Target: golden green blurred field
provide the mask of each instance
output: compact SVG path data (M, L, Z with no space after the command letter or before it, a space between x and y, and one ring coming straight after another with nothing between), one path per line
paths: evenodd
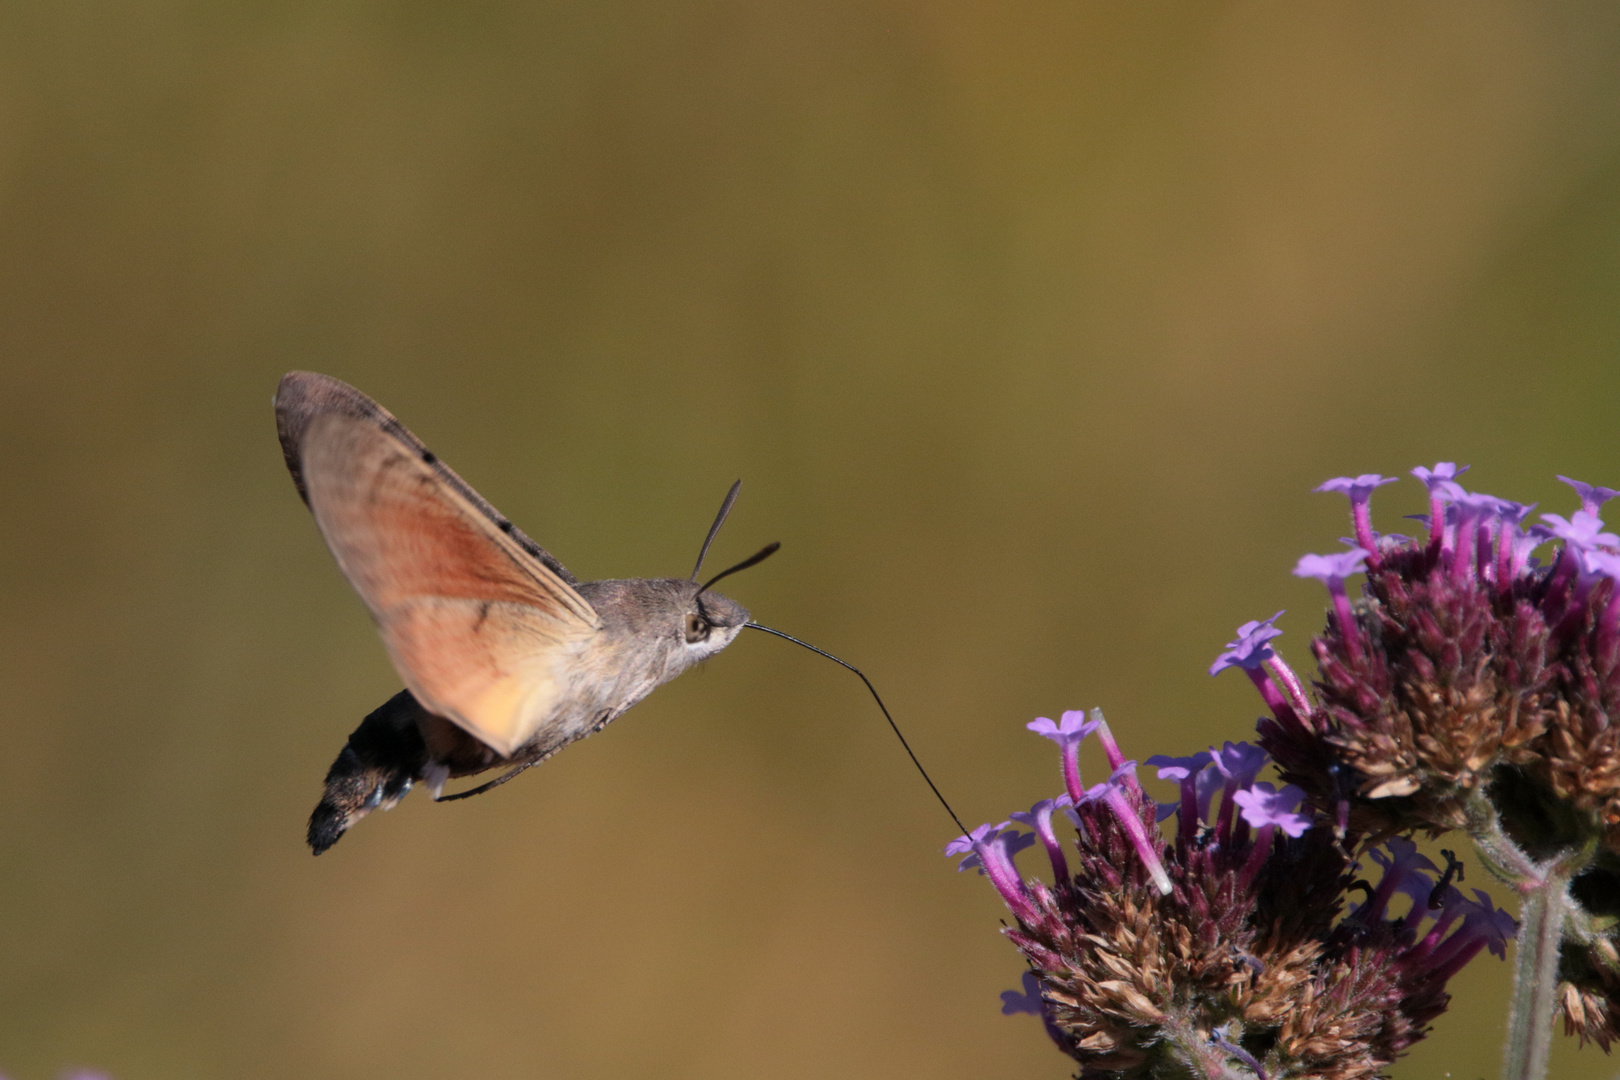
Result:
M332 564L279 459L268 399L287 368L325 370L370 392L581 577L684 575L727 483L746 482L714 564L781 539L782 554L727 585L757 616L864 666L969 824L1001 818L1060 785L1051 745L1021 730L1032 716L1101 704L1131 755L1186 751L1247 732L1259 706L1243 679L1202 674L1236 624L1288 606L1282 650L1301 666L1325 597L1287 571L1347 532L1343 499L1308 491L1326 476L1468 460L1476 487L1566 512L1575 502L1553 473L1620 485L1620 12L1608 4L1128 5L1093 3L202 3L24 0L0 7L0 689L0 1073L29 1080L88 1064L121 1079L1066 1077L1032 1018L999 1016L997 993L1018 980L994 891L939 856L952 831L852 676L757 634L519 782L471 803L434 806L418 793L314 861L301 839L323 772L356 721L398 686L364 611ZM1508 966L1485 957L1455 984L1458 1004L1395 1077L1495 1076ZM1553 1075L1596 1080L1620 1065L1561 1044ZM1423 504L1411 481L1374 500L1383 529Z

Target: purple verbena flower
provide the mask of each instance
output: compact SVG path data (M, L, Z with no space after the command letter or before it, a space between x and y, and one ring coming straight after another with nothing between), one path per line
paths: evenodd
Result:
M1294 785L1285 785L1280 791L1267 783L1259 783L1248 789L1235 792L1232 797L1244 819L1253 829L1276 828L1291 837L1300 837L1312 824L1311 817L1296 812L1305 797L1305 791Z
M1294 575L1300 577L1313 577L1324 581L1331 588L1336 581L1341 587L1345 579L1364 570L1367 553L1364 549L1354 548L1345 552L1328 555L1309 554L1302 557L1295 566Z
M1252 743L1227 741L1220 749L1211 748L1211 759L1215 767L1225 779L1228 790L1234 791L1250 786L1269 761L1268 755L1262 748Z
M1592 485L1560 475L1556 478L1572 487L1580 499L1584 511L1595 516L1599 514L1600 509L1604 503L1620 494L1616 489Z
M1375 562L1378 543L1370 523L1370 496L1373 490L1382 485L1395 482L1396 477L1385 477L1378 474L1363 474L1356 477L1339 477L1324 482L1314 490L1318 492L1334 492L1346 494L1350 500L1357 544L1369 553L1369 560Z
M1581 552L1580 557L1583 571L1589 574L1599 575L1620 581L1620 553L1601 549L1588 549Z
M1568 520L1557 514L1542 514L1543 527L1548 537L1563 542L1563 549L1555 564L1545 592L1553 599L1549 621L1558 622L1565 613L1562 606L1572 604L1579 615L1581 595L1566 595L1580 572L1583 553L1593 549L1613 549L1620 546L1620 538L1603 531L1604 523L1600 517L1579 509Z
M1007 821L997 825L984 824L950 842L944 850L948 856L972 852L958 864L958 872L974 867L988 877L1015 916L1028 922L1033 916L1028 890L1015 865L1014 857L1020 851L1034 844L1035 838L1032 834L1016 832L1005 828Z
M1180 790L1178 799L1161 804L1158 818L1161 822L1176 812L1180 814L1179 831L1187 842L1194 836L1199 822L1207 817L1209 804L1217 784L1202 782L1213 757L1207 750L1189 756L1177 758L1156 754L1145 761L1148 766L1157 768L1158 779L1178 782Z
M1526 504L1498 499L1497 511L1498 527L1494 576L1500 593L1507 594L1526 567L1526 557L1540 541L1530 539L1522 528L1522 523L1538 504Z
M1002 1001L1002 1015L1028 1014L1042 1016L1045 1012L1044 1002L1041 994L1039 981L1032 972L1027 971L1022 974L1021 980L1023 988L1022 992L1015 990L1004 991L1000 994Z
M1213 676L1226 669L1235 667L1243 670L1259 691L1268 707L1280 715L1285 709L1308 710L1308 703L1302 686L1294 673L1269 644L1283 633L1274 624L1285 612L1281 609L1268 619L1246 622L1237 628L1237 637L1226 644L1226 649L1209 668L1209 674ZM1289 691L1287 700L1272 681L1273 673Z
M1473 890L1475 898L1470 900L1454 887L1447 890L1439 916L1430 931L1403 956L1403 965L1411 971L1420 971L1430 978L1449 979L1484 948L1500 958L1505 958L1505 940L1516 936L1517 922L1503 910L1496 908L1487 894L1480 890ZM1445 936L1454 925L1455 932Z
M1557 514L1541 514L1541 519L1547 523L1547 531L1552 537L1562 541L1569 548L1583 549L1593 547L1620 548L1620 538L1614 534L1602 531L1605 523L1596 514L1581 510L1575 512L1569 520Z
M1415 932L1430 916L1425 902L1435 889L1423 861L1395 841L1374 857L1387 868L1378 892L1352 916L1341 917L1358 837L1316 827L1300 787L1256 783L1269 757L1253 744L1230 743L1186 757L1153 756L1160 778L1179 783L1182 820L1176 843L1167 846L1153 825L1131 761L1121 761L1108 780L1084 791L1076 809L1052 798L1012 817L1034 829L1033 836L988 823L952 841L946 850L986 873L1016 917L1005 933L1032 966L1023 990L1002 994L1003 1012L1038 1014L1055 1043L1090 1075L1128 1074L1153 1053L1188 1075L1218 1075L1240 1063L1246 1076L1349 1078L1375 1076L1422 1035L1445 1003L1444 981L1466 959L1500 938L1502 927L1468 902L1437 912L1433 930L1419 942ZM1036 839L1062 856L1056 885L1019 875L1012 858ZM1072 716L1066 726L1047 720L1034 728L1070 750L1084 734ZM1383 918L1390 897L1401 891L1425 900L1397 921ZM1060 847L1053 826L1060 808L1079 827L1067 847ZM1354 987L1324 1013L1310 1008L1325 987ZM1220 822L1208 827L1215 787L1225 786Z
M1418 466L1410 471L1427 486L1430 497L1430 513L1428 518L1431 547L1438 551L1445 545L1448 531L1446 507L1450 499L1450 491L1458 490L1455 479L1469 469L1468 465L1459 466L1451 462L1438 462L1433 469Z
M1053 869L1055 881L1061 885L1069 880L1069 872L1065 856L1052 824L1053 814L1057 809L1072 806L1071 796L1064 794L1054 799L1044 799L1035 803L1028 812L1016 812L1010 815L1010 819L1032 828L1046 850Z
M1054 1022L1051 1011L1042 996L1040 982L1033 972L1025 971L1022 976L1023 991L1005 991L1001 994L1003 1015L1013 1015L1023 1013L1033 1014L1041 1018L1048 1035L1064 1053L1073 1053L1074 1041Z
M1236 638L1226 644L1226 649L1209 668L1209 674L1213 676L1229 667L1256 669L1275 655L1269 645L1270 641L1282 635L1283 631L1275 627L1274 622L1284 614L1284 610L1280 610L1267 619L1246 622L1237 628Z
M1228 844L1232 839L1232 827L1237 805L1233 798L1236 792L1249 788L1270 759L1264 750L1248 742L1235 743L1227 741L1221 749L1211 748L1212 762L1215 770L1223 779L1223 798L1218 820L1214 824L1217 842Z
M1448 568L1453 579L1460 582L1468 578L1471 570L1476 567L1481 579L1494 572L1490 554L1501 507L1502 501L1488 494L1467 492L1458 487L1453 493L1453 503L1455 510L1454 542L1447 552L1449 557Z
M1340 633L1353 657L1359 657L1362 652L1360 636L1344 584L1346 578L1363 570L1367 552L1359 547L1346 552L1329 555L1308 554L1300 558L1294 570L1294 575L1300 577L1314 577L1324 581L1330 592Z
M1072 800L1079 801L1085 790L1081 777L1079 762L1079 746L1084 737L1097 729L1099 722L1092 720L1088 721L1083 710L1070 710L1062 713L1060 722L1056 723L1045 717L1040 717L1026 725L1027 729L1058 743L1062 753L1062 766L1065 786Z
M1364 921L1382 920L1389 901L1398 893L1419 888L1426 894L1433 883L1432 879L1423 878L1426 884L1408 886L1407 879L1412 875L1422 875L1426 872L1439 872L1434 863L1419 852L1412 841L1399 837L1394 837L1385 842L1383 849L1373 848L1369 853L1372 860L1383 868L1384 873L1372 897L1353 912L1353 916Z

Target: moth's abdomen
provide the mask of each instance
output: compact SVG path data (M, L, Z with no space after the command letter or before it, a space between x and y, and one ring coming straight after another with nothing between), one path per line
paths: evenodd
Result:
M408 691L402 691L367 716L349 737L347 744L327 772L324 795L310 817L307 840L316 856L333 846L346 831L373 809L391 807L422 777L429 762L428 750L417 719L424 711Z

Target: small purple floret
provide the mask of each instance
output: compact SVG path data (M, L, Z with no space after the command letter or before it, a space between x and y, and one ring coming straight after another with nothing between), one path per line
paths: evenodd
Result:
M1025 971L1022 976L1023 991L1014 990L1004 991L1000 994L1002 1001L1002 1015L1030 1014L1043 1017L1045 1010L1038 980L1032 972Z
M1285 785L1280 791L1266 783L1260 783L1247 790L1235 792L1232 796L1244 819L1253 829L1275 827L1294 839L1304 834L1311 826L1311 817L1295 812L1306 796L1304 790L1294 785Z
M1431 512L1428 518L1431 545L1443 545L1447 527L1446 505L1451 497L1450 491L1456 489L1455 479L1469 469L1468 465L1459 466L1451 462L1438 462L1432 470L1421 466L1411 470L1412 474L1425 484L1429 491Z
M1213 676L1229 667L1238 667L1250 670L1257 668L1275 655L1268 642L1282 635L1283 631L1275 627L1274 623L1285 611L1280 610L1266 620L1248 621L1237 628L1236 638L1226 644L1226 649L1210 667L1209 674Z
M1353 657L1358 660L1362 654L1362 644L1343 582L1347 577L1363 569L1367 552L1359 547L1346 552L1329 555L1308 554L1299 560L1294 571L1295 576L1317 578L1324 581L1329 589L1340 631Z
M1357 544L1368 552L1376 562L1377 538L1371 527L1370 514L1370 496L1373 490L1382 485L1395 482L1396 477L1385 477L1378 474L1363 474L1353 478L1343 477L1331 479L1318 486L1315 490L1319 492L1334 492L1346 494L1350 500Z
M1592 485L1560 475L1556 477L1574 489L1581 501L1583 511L1596 516L1604 503L1620 494L1616 489Z
M1162 780L1181 782L1190 781L1210 763L1212 758L1208 751L1201 751L1195 754L1177 758L1166 755L1155 755L1147 759L1144 764L1157 769L1157 777Z
M1328 555L1307 554L1299 560L1293 574L1299 577L1313 577L1322 580L1331 588L1335 580L1341 584L1347 578L1363 570L1367 553L1364 549L1355 548L1345 552Z
M1079 749L1081 740L1100 726L1100 720L1087 720L1083 710L1071 710L1063 712L1060 722L1055 723L1049 718L1041 717L1025 725L1027 729L1058 743L1061 750L1062 766L1065 786L1072 800L1078 801L1084 792L1079 763Z
M1470 469L1469 465L1458 466L1452 462L1438 462L1433 469L1420 466L1412 469L1411 474L1423 482L1432 490L1439 483L1455 481L1457 477Z
M1016 812L1010 815L1011 820L1031 827L1047 852L1057 883L1061 884L1068 881L1069 873L1065 855L1052 824L1052 818L1055 811L1072 805L1072 799L1067 793L1054 799L1043 799L1034 804L1028 812Z
M969 833L958 837L949 842L944 849L944 854L950 856L973 852L976 844L988 837L992 832L1006 825L1003 821L1000 825L984 824L974 829ZM959 872L970 867L965 859L958 867ZM972 865L976 867L978 865L975 861Z
M1517 934L1517 923L1504 911L1495 907L1488 895L1476 888L1474 900L1468 900L1458 889L1450 888L1447 892L1442 911L1434 926L1421 942L1411 950L1408 963L1422 966L1432 978L1448 979L1469 962L1482 949L1488 948L1495 956L1506 958L1505 941ZM1442 936L1460 919L1461 925L1442 941Z
M1225 843L1230 839L1232 822L1237 806L1233 798L1236 792L1249 788L1270 760L1265 751L1256 745L1245 742L1234 743L1228 740L1221 749L1211 748L1215 772L1223 779L1223 799L1215 829L1220 842Z
M1180 811L1180 834L1189 842L1196 834L1197 823L1207 816L1209 802L1216 785L1204 781L1203 776L1212 760L1210 752L1202 751L1193 755L1177 758L1158 754L1146 760L1146 765L1157 768L1158 779L1176 781L1180 787L1179 798L1160 805L1158 820L1163 821L1173 813Z
M1212 748L1212 762L1225 779L1231 790L1250 786L1269 761L1266 751L1252 743L1227 741L1219 751Z
M1564 542L1566 546L1577 549L1596 547L1620 548L1620 538L1612 533L1603 532L1604 521L1595 514L1582 510L1575 512L1569 520L1557 514L1541 514L1541 519L1548 523L1546 529L1552 537Z
M1008 822L998 825L984 824L950 842L945 849L945 855L955 855L971 850L970 854L959 863L958 871L975 868L988 877L1016 917L1025 922L1032 921L1034 914L1023 879L1018 873L1014 860L1016 854L1036 842L1033 835L1004 829Z
M1589 549L1579 553L1583 569L1586 573L1599 575L1620 581L1620 554L1600 549Z
M1439 872L1434 863L1419 852L1411 840L1395 836L1384 843L1383 848L1373 848L1369 853L1372 860L1383 868L1384 873L1373 896L1353 913L1366 921L1382 919L1389 902L1396 894L1418 886L1408 886L1407 878L1415 874L1421 875L1425 872ZM1424 877L1427 882L1432 886L1432 879Z
M1356 477L1340 477L1327 480L1314 489L1317 492L1346 493L1352 500L1370 495L1371 491L1380 486L1394 482L1399 478L1393 477L1385 477L1379 474L1362 474Z

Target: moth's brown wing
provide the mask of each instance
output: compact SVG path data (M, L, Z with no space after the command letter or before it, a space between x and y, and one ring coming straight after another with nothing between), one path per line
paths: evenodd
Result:
M425 708L457 724L505 756L524 743L551 716L567 687L567 674L600 626L596 613L574 588L513 539L439 470L430 455L371 417L336 408L304 417L294 430L297 471L308 504L341 569L370 609L399 675Z
M444 482L505 534L570 585L579 584L572 574L553 556L514 525L447 466L430 453L425 445L389 412L370 397L339 379L313 372L293 371L282 377L275 399L278 432L285 460L301 498L310 502L301 459L303 441L310 423L317 417L331 412L374 423L425 460Z

